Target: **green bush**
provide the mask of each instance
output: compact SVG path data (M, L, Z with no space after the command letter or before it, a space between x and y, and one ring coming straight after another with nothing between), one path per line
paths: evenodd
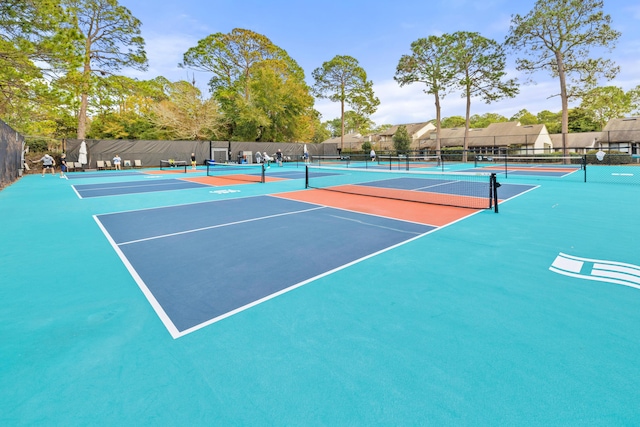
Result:
M623 153L618 151L611 151L605 152L605 155L602 161L597 159L596 154L599 150L591 150L587 152L587 163L590 164L617 165L622 165L631 164L633 160L631 155L627 153Z
M44 152L48 151L48 143L46 140L42 139L32 139L34 140L30 140L25 144L29 147L29 151L38 153L40 152Z

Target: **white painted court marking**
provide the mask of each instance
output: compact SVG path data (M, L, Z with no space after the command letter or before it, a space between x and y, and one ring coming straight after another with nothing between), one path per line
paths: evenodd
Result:
M555 259L549 269L554 272L571 277L595 281L607 282L640 289L640 266L624 263L612 261L583 258L561 253Z

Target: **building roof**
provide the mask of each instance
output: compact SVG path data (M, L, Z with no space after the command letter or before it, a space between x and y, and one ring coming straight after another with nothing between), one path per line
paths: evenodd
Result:
M489 146L504 146L516 144L533 144L538 136L542 134L547 135L548 133L544 124L529 125L522 125L518 122L504 122L500 123L492 123L486 128L470 128L468 138L468 147ZM442 146L463 146L465 130L462 126L461 128L445 128L441 129L440 136ZM436 131L428 131L424 138L431 140L425 145L430 146L435 145Z
M579 133L571 133L567 134L567 148L598 148L597 141L602 139L603 132L583 132ZM550 134L554 149L562 148L562 134Z
M353 144L357 143L362 144L365 140L365 139L361 134L355 133L349 133L344 135L344 143L353 143ZM341 136L337 136L324 141L322 142L325 143L336 143L340 144L341 142Z
M375 135L381 136L385 136L389 137L394 136L400 126L405 126L408 134L412 136L421 130L430 125L433 127L433 123L432 125L431 122L424 122L420 123L415 123L399 125L395 125L380 132Z
M628 117L626 118L611 119L604 128L602 134L603 141L612 142L621 142L640 141L640 117Z

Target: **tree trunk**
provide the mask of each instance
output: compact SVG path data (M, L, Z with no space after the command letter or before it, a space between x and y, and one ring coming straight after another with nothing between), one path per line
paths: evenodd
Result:
M441 153L440 135L441 129L441 108L440 103L439 94L436 90L435 96L436 118L436 154L440 159Z
M81 140L86 138L87 111L88 107L88 99L90 87L91 71L91 59L90 54L91 44L91 40L89 37L86 42L85 50L85 56L82 79L81 86L81 100L80 109L78 115L78 123L77 138Z
M344 144L344 132L345 128L344 119L344 99L342 99L341 102L341 136L340 151L342 152Z
M563 58L561 52L556 52L556 57L558 69L558 74L560 82L560 92L562 108L562 121L561 125L562 139L562 144L563 156L568 156L568 149L567 145L568 133L568 97L566 85L566 76L564 68Z
M81 100L80 109L78 115L78 119L77 138L81 140L86 138L86 133L87 108L88 102L88 95L85 90L82 91L86 93L81 93Z
M465 127L463 147L462 161L466 163L468 159L467 157L468 145L468 140L470 124L470 113L471 103L470 90L470 86L467 82L466 89L466 108ZM466 81L469 82L468 69L466 72L467 76L466 77Z

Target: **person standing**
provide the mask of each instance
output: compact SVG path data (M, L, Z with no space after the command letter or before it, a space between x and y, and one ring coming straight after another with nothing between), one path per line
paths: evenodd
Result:
M67 172L67 165L65 152L61 154L60 163L60 178L65 178L65 172Z
M53 157L47 153L45 153L45 155L39 160L38 161L43 163L42 176L44 178L45 174L46 171L50 171L53 176L55 173L55 162Z
M373 148L372 148L370 152L370 157L372 162L374 162L376 157L376 154Z
M192 170L196 170L196 157L194 153L191 153L191 162Z
M281 167L283 164L283 155L281 151L281 149L278 149L275 155L276 158L279 166Z
M117 153L113 159L112 159L114 166L115 170L121 170L121 163L122 159L120 158L118 154Z

